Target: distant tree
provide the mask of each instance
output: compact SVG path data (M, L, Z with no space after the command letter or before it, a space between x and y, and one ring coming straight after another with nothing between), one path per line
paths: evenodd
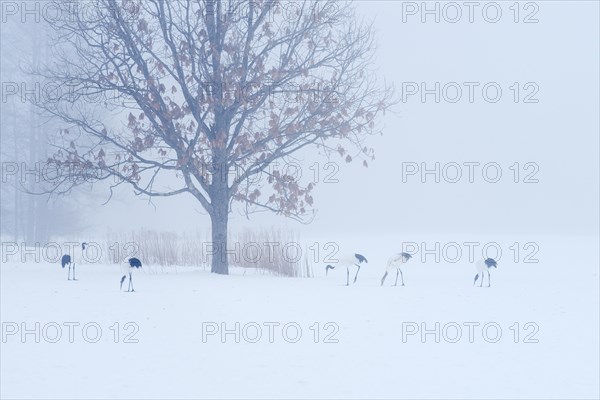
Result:
M37 109L28 101L34 101L40 94L39 86L33 77L28 75L23 67L27 65L33 68L40 65L43 59L48 57L48 27L43 24L37 23L31 18L25 21L16 16L6 16L6 20L0 26L0 33L2 40L0 63L0 81L2 82L0 152L2 171L0 186L0 234L4 237L32 245L50 240L51 235L67 234L78 228L82 209L77 204L78 196L58 201L50 196L34 196L27 193L42 191L44 159L53 152L48 145L49 126L36 113Z
M302 220L311 215L313 182L304 185L272 166L278 160L284 160L304 149L320 149L324 155L339 154L346 163L358 158L366 166L374 151L364 144L368 136L380 132L375 119L392 104L393 88L378 86L371 69L374 46L372 26L357 20L352 4L335 1L278 1L96 0L80 14L64 9L68 17L51 23L60 36L54 64L38 72L61 88L51 101L40 103L43 109L68 124L53 144L59 148L51 161L94 171L98 179L113 178L111 186L130 184L138 196L163 197L186 194L194 197L210 215L216 253L212 258L212 273L228 274L227 245L228 219L234 202L240 202L246 212L266 210ZM268 190L263 190L252 178L260 174L267 176ZM68 190L73 181L66 179L52 191ZM89 101L91 95L103 99L92 106Z

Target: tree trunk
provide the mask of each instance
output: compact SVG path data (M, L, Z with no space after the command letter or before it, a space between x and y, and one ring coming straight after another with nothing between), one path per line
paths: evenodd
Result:
M214 251L212 258L211 272L224 275L228 275L228 256L227 252L228 238L229 193L226 154L223 148L214 148L213 169L214 167L210 193L212 208L210 213L212 226L212 243Z
M229 264L227 261L227 224L229 216L227 212L227 200L225 200L225 212L219 212L215 211L211 216L212 230L212 242L214 253L212 256L212 263L210 271L216 274L227 275L229 274Z

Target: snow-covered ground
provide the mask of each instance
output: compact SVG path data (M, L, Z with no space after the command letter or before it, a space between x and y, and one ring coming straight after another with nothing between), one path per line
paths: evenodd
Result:
M405 287L390 287L396 275L392 272L383 288L379 284L392 241L371 245L361 251L369 258L355 286L345 287L345 270L335 269L326 278L321 264L315 265L315 279L281 278L233 270L231 276L215 276L199 268L160 269L149 266L134 278L136 293L119 292L119 266L78 265L78 282L66 281L66 271L52 263L6 263L1 266L1 313L3 337L1 347L1 398L309 398L599 398L599 262L597 237L563 238L549 237L539 241L539 263L514 262L507 253L492 274L492 288L473 287L474 267L465 261L452 264L416 258L404 268ZM34 333L21 336L23 327L35 331L35 323L40 323L38 344ZM210 332L224 328L231 330L224 338ZM415 329L432 330L424 338ZM93 344L98 327L103 335ZM234 333L239 322L239 344ZM439 322L439 344L434 333ZM63 336L55 337L59 326ZM69 326L74 330L71 344ZM459 327L463 336L455 337ZM257 338L257 326L263 334Z

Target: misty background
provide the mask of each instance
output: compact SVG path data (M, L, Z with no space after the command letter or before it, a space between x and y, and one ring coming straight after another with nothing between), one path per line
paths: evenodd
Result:
M477 8L471 24L465 14L458 23L435 22L433 16L407 14L407 2L355 2L359 15L374 22L378 44L375 61L379 80L394 84L400 102L381 121L385 135L368 139L377 159L368 166L331 160L337 165L325 170L327 159L311 151L299 155L304 180L319 172L314 198L318 212L309 226L272 214L254 214L250 220L234 211L229 224L232 231L274 226L308 235L372 234L395 234L399 235L449 233L598 235L599 211L599 35L597 2L538 2L537 23L515 23L506 2L499 23L486 22ZM125 231L144 228L177 232L210 230L210 219L193 198L184 196L151 200L135 196L128 186L119 187L108 204L109 191L105 185L84 186L63 197L31 196L14 189L14 177L7 177L3 168L2 193L2 236L44 241L55 235L97 235L110 230ZM33 108L18 95L6 95L7 82L34 84L24 71L27 66L53 62L47 27L43 22L9 20L1 24L1 78L2 82L1 149L2 163L44 161L51 151L45 140L61 125L38 116ZM433 88L438 81L442 87L449 82L478 82L473 103L469 102L465 85L459 102L435 101L431 94L422 102L419 94L409 97L402 89L411 82ZM458 183L436 182L431 174L423 184L420 174L403 178L403 163L427 164L430 169L436 164L457 163L462 166L463 177ZM503 176L498 183L488 183L482 178L481 165L492 162L500 164ZM498 103L486 102L481 95L481 87L492 81L504 90ZM524 103L526 83L537 84L536 103ZM537 163L536 183L522 183L529 171L522 168L527 163ZM475 169L474 183L468 183L466 162L480 162ZM519 102L515 103L510 88L517 81L521 89ZM520 180L515 184L511 165L519 162ZM529 13L521 9L520 21ZM325 183L325 176L338 181Z

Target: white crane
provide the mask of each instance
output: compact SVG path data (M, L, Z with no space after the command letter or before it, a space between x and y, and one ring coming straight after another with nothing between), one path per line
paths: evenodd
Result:
M401 252L403 253L398 253L389 258L386 268L385 274L383 276L381 280L381 285L382 287L387 276L391 269L395 268L397 272L396 277L395 284L392 286L397 286L398 276L400 275L402 278L402 286L405 286L403 278L403 274L401 268L401 266L409 261L413 257L409 253Z
M68 280L73 280L77 280L75 276L75 263L74 254L72 258L70 254L64 254L61 258L61 263L63 270L67 264L69 266L68 275ZM87 245L86 241L85 243L81 243L81 248L82 256L83 258L83 250L84 252ZM71 267L73 271L73 278L71 279Z
M135 291L133 287L132 280L132 275L133 271L142 267L142 265L141 261L137 258L133 257L128 260L129 266L128 270L128 274L123 275L120 282L120 290L122 290L122 287L124 282L127 277L129 274L128 288L127 292L133 292Z
M368 263L367 259L361 254L356 253L352 254L343 255L337 262L337 266L346 266L347 272L347 282L346 286L349 286L349 270L351 266L357 266L357 271L353 283L356 283L359 271L362 263ZM326 268L326 276L329 269L335 269L335 266L327 265Z
M481 259L476 262L476 267L477 273L474 279L474 286L479 277L481 274L481 280L480 287L484 286L483 285L484 277L486 270L488 275L488 287L491 287L490 270L492 267L497 269L497 262L493 258Z

